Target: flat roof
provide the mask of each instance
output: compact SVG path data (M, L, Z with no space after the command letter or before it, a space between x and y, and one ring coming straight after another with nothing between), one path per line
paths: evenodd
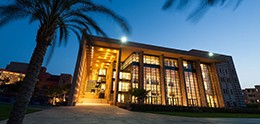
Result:
M213 53L213 56L209 56L209 52L207 51L198 50L194 49L188 50L190 51L181 50L170 48L159 46L152 45L140 43L129 41L125 43L122 43L120 40L116 39L108 38L104 37L92 36L92 45L101 47L105 47L117 49L123 48L125 49L130 48L132 49L148 51L152 53L165 54L163 55L173 56L169 54L173 54L175 56L181 56L185 59L186 58L191 58L192 60L201 59L199 60L203 59L206 62L219 62L224 61L227 57L230 58L231 56L221 54Z

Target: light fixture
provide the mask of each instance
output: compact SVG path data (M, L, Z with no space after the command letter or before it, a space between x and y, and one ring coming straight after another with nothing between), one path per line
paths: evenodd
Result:
M211 58L214 54L212 52L209 52L208 54Z
M122 44L123 43L127 42L127 37L125 36L124 35L121 39Z

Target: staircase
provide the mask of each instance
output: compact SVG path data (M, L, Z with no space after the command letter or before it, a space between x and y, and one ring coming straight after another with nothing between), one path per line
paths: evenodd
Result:
M108 104L108 100L103 98L99 98L99 96L95 93L85 92L83 96L80 98L79 99L77 103L77 105L89 105L93 104L98 105L104 105Z

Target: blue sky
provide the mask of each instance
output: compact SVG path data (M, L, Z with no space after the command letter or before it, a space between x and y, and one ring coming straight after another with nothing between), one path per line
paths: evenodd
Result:
M258 0L244 0L235 11L231 8L214 8L209 11L196 23L186 20L186 19L190 11L178 11L174 10L162 11L161 8L165 0L113 0L112 3L105 2L107 6L108 6L119 14L126 18L131 26L132 32L127 38L131 41L156 45L184 50L197 49L210 51L223 54L232 55L240 81L242 88L251 87L256 84L260 84L260 78L258 70L260 70L259 62L260 60L260 8L259 9L260 1ZM21 21L14 21L5 26L0 28L0 68L4 68L10 61L29 62L33 50L35 46L35 37L38 26L37 22L29 25L25 19ZM78 50L78 42L75 36L71 35L69 42L66 46L56 47L50 63L47 67L49 72L53 74L66 73L73 74ZM101 25L111 38L119 38L125 34L120 29L113 21L109 21L105 18L98 17L98 19Z

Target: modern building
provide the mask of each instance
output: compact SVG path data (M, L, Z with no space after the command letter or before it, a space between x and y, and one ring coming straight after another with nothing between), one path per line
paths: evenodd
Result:
M260 104L260 85L255 85L255 88L246 88L242 90L244 97L245 103L248 104Z
M95 99L101 100L105 103L115 104L119 102L122 103L136 102L135 98L129 95L129 91L134 88L139 88L149 90L148 97L144 102L146 104L157 104L179 106L214 107L212 108L227 107L243 107L245 106L240 86L232 58L231 56L223 55L197 50L186 51L132 42L128 42L124 43L119 40L107 38L97 37L93 36L91 42L85 41L81 43L74 74L69 103L71 105L86 103ZM226 94L226 90L229 92L233 93Z

